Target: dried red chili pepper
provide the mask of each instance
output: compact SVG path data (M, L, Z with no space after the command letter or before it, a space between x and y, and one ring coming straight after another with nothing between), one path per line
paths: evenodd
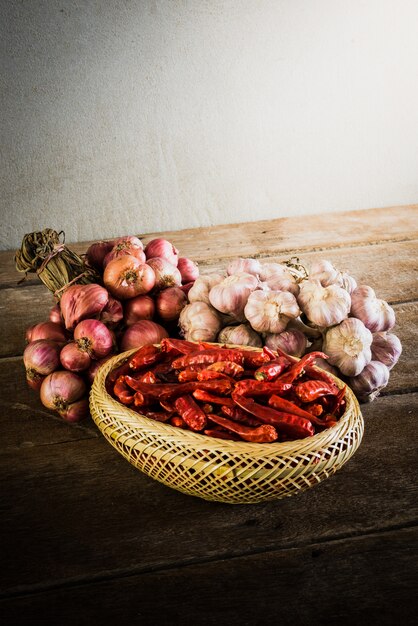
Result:
M160 349L152 344L142 346L129 360L129 365L132 371L137 371L145 367L147 367L160 361L164 356Z
M214 371L236 378L244 373L244 368L237 363L230 361L219 361L210 365L206 369L210 371Z
M280 412L255 402L252 398L245 397L241 395L235 395L233 392L232 396L234 400L239 406L253 415L264 423L270 424L287 434L297 438L305 438L314 434L314 429L311 423L308 419L284 412Z
M176 409L186 424L194 431L201 431L206 427L207 421L207 417L203 410L198 405L191 395L185 395L177 398L174 404Z
M198 377L198 370L190 368L185 368L187 369L181 370L178 374L178 381L182 383L187 382L193 381L197 381Z
M267 382L250 379L245 379L237 382L234 389L234 393L238 395L248 396L269 396L274 393L278 394L288 392L292 387L291 383L286 382L282 382L282 380L278 380L273 382Z
M321 380L337 387L338 388L334 380L330 374L326 371L317 367L313 366L309 366L305 367L306 373L310 379Z
M225 440L239 441L242 439L241 438L237 436L232 434L232 433L221 430L213 429L205 429L203 432L205 435Z
M197 344L190 341L173 338L162 338L160 344L162 352L167 352L171 354L182 355L188 354L197 350Z
M314 364L317 358L322 358L326 359L329 357L327 355L319 351L315 351L305 355L298 361L292 365L289 371L280 376L280 380L287 382L293 383L296 379L304 373L306 367Z
M178 358L173 361L173 366L176 370L196 364L204 364L209 365L217 361L224 361L226 360L242 364L243 360L242 354L239 352L231 349L215 348L200 350L190 354Z
M310 402L314 401L323 396L328 395L337 395L339 390L335 385L331 385L325 382L316 380L311 380L303 382L296 385L295 390L296 395L304 402Z
M268 400L268 404L277 410L282 411L303 417L307 419L311 419L312 414L290 401L273 394Z
M114 385L113 390L114 394L122 404L129 405L134 402L134 394L131 389L127 385L125 380L125 376L121 375L123 376L119 376Z
M256 380L266 381L270 382L276 380L290 365L290 361L281 357L279 357L261 366L255 371L254 376Z
M200 401L216 404L227 406L234 406L235 404L231 398L225 397L219 397L199 388L192 392L194 397L194 398Z
M127 359L125 362L120 365L116 368L110 371L107 377L106 381L110 383L110 384L114 384L119 377L127 374L131 374L133 372L132 371L129 365L129 361Z
M238 406L229 407L229 406L222 405L221 408L222 413L232 420L251 426L255 427L260 425L260 421L255 418Z
M154 411L146 410L146 409L142 411L142 414L151 419L161 422L165 422L169 421L171 417L173 417L174 412L158 411Z
M220 416L212 414L208 416L209 420L237 434L245 441L257 443L264 443L276 441L279 435L274 427L275 426L263 424L255 428L241 424Z
M139 377L140 382L152 384L154 384L158 382L158 380L154 373L151 371L147 371L145 374L141 375L140 379Z
M188 429L188 427L186 423L180 416L176 415L172 417L171 417L169 421L170 421L170 424L178 428L184 429Z

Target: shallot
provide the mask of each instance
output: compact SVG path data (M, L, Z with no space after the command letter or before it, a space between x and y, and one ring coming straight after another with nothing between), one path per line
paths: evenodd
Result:
M148 320L141 320L128 327L123 335L120 343L120 347L122 351L138 348L144 345L158 343L165 337L169 336L168 332L158 323Z
M31 342L35 341L39 339L49 339L55 341L59 344L65 344L67 340L65 330L62 325L55 322L43 322L30 326L26 331L26 341Z
M82 399L86 392L86 384L80 376L74 373L67 371L57 371L48 375L42 383L40 390L40 398L43 405L48 408L57 411L61 416L65 418L72 404Z
M175 266L177 266L178 262L178 251L172 243L167 240L163 238L155 238L149 242L146 246L144 251L147 259L158 257L165 259Z
M197 263L186 257L179 257L177 266L180 272L183 284L194 281L199 277L199 269Z
M131 255L127 255L115 259L109 262L104 271L103 279L105 285L109 291L115 298L123 300L131 298L149 292L154 287L155 281L155 275L153 269L147 264L143 263L137 258Z
M103 358L112 352L113 345L113 335L106 325L98 320L92 319L88 319L80 322L76 327L74 331L74 338L80 350L87 352L90 357L94 359L98 359Z
M103 269L103 263L106 256L112 249L116 241L112 240L110 241L99 241L91 244L87 250L86 255L87 260L89 264L101 272Z
M163 257L154 257L147 260L147 264L153 271L155 275L155 290L158 291L170 287L181 286L182 282L181 274L177 267Z
M103 261L103 267L105 268L111 260L122 257L122 256L131 255L137 258L141 263L145 263L146 259L143 249L143 245L140 239L134 236L126 236L128 237L123 237L116 240L114 245L105 257Z
M63 347L60 354L60 361L62 366L69 371L80 372L88 369L92 362L88 351L80 348L77 342L70 342Z
M124 322L128 327L140 320L150 320L154 317L155 307L154 299L145 293L144 295L140 295L125 301L124 306Z
M187 303L187 297L181 289L180 287L170 287L158 293L155 301L156 311L162 321L173 321L178 320L180 313Z
M26 375L28 379L35 379L52 373L58 368L60 361L60 346L54 341L46 339L41 339L30 342L26 347L23 353L23 360L26 371Z
M61 298L60 305L66 328L72 331L81 320L94 317L100 314L108 302L109 295L106 289L100 285L95 283L83 285L72 285L65 290Z

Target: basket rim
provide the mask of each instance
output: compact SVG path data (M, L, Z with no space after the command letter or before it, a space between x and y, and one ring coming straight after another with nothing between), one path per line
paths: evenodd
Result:
M315 448L322 449L324 445L341 438L352 426L354 421L362 418L358 401L350 387L336 376L327 372L335 381L339 388L346 386L346 409L337 424L310 437L283 442L259 443L221 439L188 430L184 430L166 423L155 421L133 410L113 398L107 391L105 387L105 380L110 371L120 365L140 348L134 348L114 356L103 364L97 371L90 393L90 405L94 406L97 401L104 403L113 423L125 429L128 425L131 434L137 428L150 434L154 434L183 446L190 444L193 448L208 451L214 449L218 452L223 450L227 453L232 453L252 457L276 457L280 455L291 455L295 453L302 453L306 447L306 453L310 455ZM241 349L262 350L262 348L249 347L233 344L218 344L211 342L215 345L224 345ZM104 426L95 416L95 411L91 411L93 419L101 432L110 427Z

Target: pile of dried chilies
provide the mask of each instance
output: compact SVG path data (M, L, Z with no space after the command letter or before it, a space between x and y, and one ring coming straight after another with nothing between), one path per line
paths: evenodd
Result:
M124 363L109 373L106 380L107 391L121 403L149 418L217 438L260 443L279 442L309 437L336 424L345 409L345 387L339 388L332 377L326 371L313 367L317 358L327 358L322 352L312 352L298 360L279 350L273 351L266 346L261 350L242 349L170 338L163 338L160 345L147 345L142 347Z

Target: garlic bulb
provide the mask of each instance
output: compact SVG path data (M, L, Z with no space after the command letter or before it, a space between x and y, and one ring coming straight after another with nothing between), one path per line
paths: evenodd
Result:
M284 331L290 319L298 317L300 312L295 296L289 292L283 291L266 291L258 290L251 293L244 310L245 317L250 323L253 329L259 332L274 333L279 333Z
M221 282L212 287L209 293L209 301L212 306L222 313L233 315L237 321L244 321L245 319L243 312L249 296L251 292L257 288L259 284L258 278L250 274L244 273L239 273L227 277Z
M195 302L185 306L180 313L179 324L182 336L187 340L194 341L215 341L218 334L222 327L222 323L220 317L213 307L203 302Z
M265 345L274 351L279 348L291 356L301 357L305 352L308 346L308 340L302 331L295 329L292 330L288 329L280 333L272 334L267 334L265 338Z
M310 279L301 283L298 299L299 305L306 316L311 322L321 327L329 327L338 324L347 318L350 310L351 300L350 296L347 291L337 285L332 284L323 288L319 280L312 280Z
M338 367L343 374L349 376L357 376L371 360L371 354L372 334L359 319L353 318L348 318L326 332L323 343L323 350L329 357L330 364Z
M256 276L260 274L261 268L261 263L257 259L247 258L237 258L232 260L227 267L227 274L231 275L239 273L246 273L251 274Z
M392 333L382 332L373 333L373 341L371 347L372 357L373 361L379 361L385 365L386 365L389 370L397 363L402 352L402 346L398 337Z
M295 277L288 269L286 266L276 263L270 263L261 265L260 279L265 286L274 291L288 291L297 296L299 292L299 286Z
M311 280L319 280L322 286L325 287L335 284L341 287L351 294L353 290L357 287L357 283L355 279L346 272L342 272L335 268L331 262L326 260L320 260L314 262L311 267L309 275Z
M348 383L360 401L372 401L388 383L389 379L389 369L381 362L372 360L369 364L368 363L358 376L348 378Z
M193 285L188 292L188 296L189 302L205 302L206 304L210 304L209 299L209 292L213 286L219 283L224 280L225 276L219 273L211 273L211 274L199 276L195 281Z
M361 320L371 332L386 331L392 329L395 324L395 313L392 307L385 301L377 298L374 291L370 286L362 285L355 289L351 295L351 315Z
M221 343L244 345L258 347L262 347L263 343L261 337L253 330L249 324L241 324L236 326L228 326L223 328L219 334L217 341Z

